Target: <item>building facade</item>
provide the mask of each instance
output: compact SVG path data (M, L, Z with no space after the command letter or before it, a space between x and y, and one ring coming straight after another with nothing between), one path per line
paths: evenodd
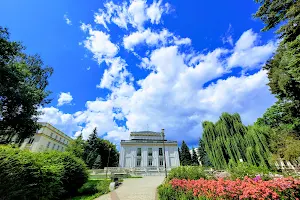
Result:
M142 131L140 132L131 132L129 140L121 140L120 147L119 167L126 168L153 167L164 167L164 159L163 138L160 133L149 131ZM168 169L174 167L180 166L177 141L172 141L164 140L165 146L166 162L166 166Z
M30 138L25 139L20 148L23 149L28 149L34 152L38 152L47 150L51 150L64 151L72 139L61 131L56 128L55 127L48 123L40 123L41 127L35 134L35 135Z

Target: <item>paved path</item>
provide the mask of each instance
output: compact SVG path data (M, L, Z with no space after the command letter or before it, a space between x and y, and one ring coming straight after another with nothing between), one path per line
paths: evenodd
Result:
M94 200L154 200L158 199L156 196L156 188L163 182L164 178L164 176L146 176L142 178L134 178L124 179L124 181L121 186L114 191L105 195L99 197Z

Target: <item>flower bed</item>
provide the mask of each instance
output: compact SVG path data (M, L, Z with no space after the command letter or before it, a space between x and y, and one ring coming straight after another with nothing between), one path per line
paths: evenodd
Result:
M193 196L194 199L296 199L300 197L300 180L295 179L291 178L281 178L265 181L261 180L258 176L254 179L246 177L242 180L238 179L234 180L226 180L222 179L214 180L206 180L202 178L198 180L173 179L166 185L159 188L159 191L161 199L167 199L169 198L164 198L164 194L168 193L169 196L171 191L175 196L179 195L181 199L183 195L190 196L185 199L192 199L189 197Z

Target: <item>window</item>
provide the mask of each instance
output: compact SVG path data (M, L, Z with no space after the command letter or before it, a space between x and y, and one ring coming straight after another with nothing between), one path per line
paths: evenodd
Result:
M61 151L65 150L63 149L65 148L61 147Z
M164 162L162 158L160 159L159 160L159 166L163 166L164 164Z
M52 138L53 137L53 133L51 131L50 137Z
M58 141L61 141L61 137L59 137Z
M148 159L148 166L152 166L152 159Z
M159 148L159 156L163 156L163 152L162 148Z
M58 136L56 134L55 139L56 141Z
M59 150L60 146L58 144L57 149L58 150Z
M48 142L47 147L48 149L50 146L51 142Z
M152 156L152 148L148 148L148 156ZM152 162L152 161L151 160L151 162Z
M57 144L53 144L52 150L53 149L54 149L56 145Z
M136 166L136 167L140 167L141 165L141 159L137 159Z
M137 148L137 156L141 156L141 148Z

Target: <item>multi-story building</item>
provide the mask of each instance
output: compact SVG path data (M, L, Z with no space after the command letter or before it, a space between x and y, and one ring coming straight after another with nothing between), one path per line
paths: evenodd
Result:
M164 167L164 159L163 138L161 133L149 131L142 131L138 132L131 132L130 136L130 140L121 140L120 147L119 167L126 168L152 167ZM180 166L177 141L172 141L164 140L165 148L166 166L169 170L170 168Z
M35 134L35 135L30 138L25 139L20 148L23 149L28 149L34 152L36 152L48 150L52 150L65 151L66 148L72 139L61 131L56 128L50 124L48 123L40 123L41 127Z

